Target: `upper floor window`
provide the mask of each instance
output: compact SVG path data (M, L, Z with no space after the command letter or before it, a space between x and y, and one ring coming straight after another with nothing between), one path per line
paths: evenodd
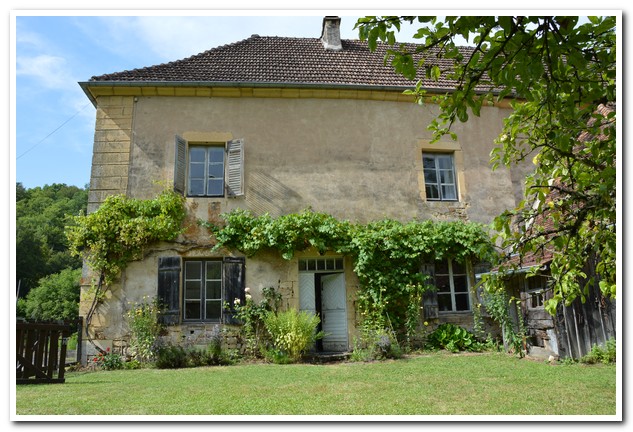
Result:
M188 181L187 194L191 196L207 196L218 197L224 195L224 187L225 151L224 147L215 146L190 146L188 156Z
M174 190L193 197L210 197L239 196L244 194L244 168L243 164L244 150L243 140L232 140L225 143L188 143L185 139L176 136L176 162L174 178Z
M424 176L426 196L427 200L440 201L456 201L458 196L457 193L457 185L454 166L454 159L452 154L442 153L425 153L423 155L423 162Z

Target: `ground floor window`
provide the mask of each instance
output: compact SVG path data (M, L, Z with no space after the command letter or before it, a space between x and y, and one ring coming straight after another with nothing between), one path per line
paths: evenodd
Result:
M201 321L220 321L222 313L222 301L223 297L222 292L223 285L222 280L222 261L197 261L185 261L184 284L184 314L183 318L185 321L190 320Z
M431 277L430 283L436 287L437 305L439 312L451 312L470 311L469 286L466 265L453 260L440 260L432 264L425 264L422 271Z
M163 322L167 324L176 324L180 322L221 322L231 324L238 323L234 316L235 311L233 306L237 298L242 304L245 300L244 294L245 282L245 259L241 257L232 257L201 259L191 259L174 256L172 257L159 257L158 262L158 283L157 292L159 300L166 306L163 315Z

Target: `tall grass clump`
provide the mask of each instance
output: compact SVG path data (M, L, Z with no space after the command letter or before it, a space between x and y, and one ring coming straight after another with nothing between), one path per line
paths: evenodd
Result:
M270 336L271 346L267 349L265 354L266 358L276 363L295 363L301 360L302 357L316 341L324 336L324 332L317 332L317 327L320 322L320 318L306 311L298 311L294 309L278 312L269 312L265 315L264 320L265 327Z

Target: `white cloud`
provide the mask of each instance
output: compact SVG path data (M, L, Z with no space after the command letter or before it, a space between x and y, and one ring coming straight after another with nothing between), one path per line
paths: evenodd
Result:
M31 56L20 56L16 57L16 77L28 77L36 80L37 84L45 88L52 89L58 89L66 87L70 87L70 83L75 84L65 59L61 57L45 54Z

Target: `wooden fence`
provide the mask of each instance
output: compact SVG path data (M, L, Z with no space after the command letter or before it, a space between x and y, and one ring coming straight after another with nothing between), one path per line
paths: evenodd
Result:
M16 384L45 383L63 383L66 360L67 340L70 335L77 332L77 322L67 323L18 322L16 326Z

